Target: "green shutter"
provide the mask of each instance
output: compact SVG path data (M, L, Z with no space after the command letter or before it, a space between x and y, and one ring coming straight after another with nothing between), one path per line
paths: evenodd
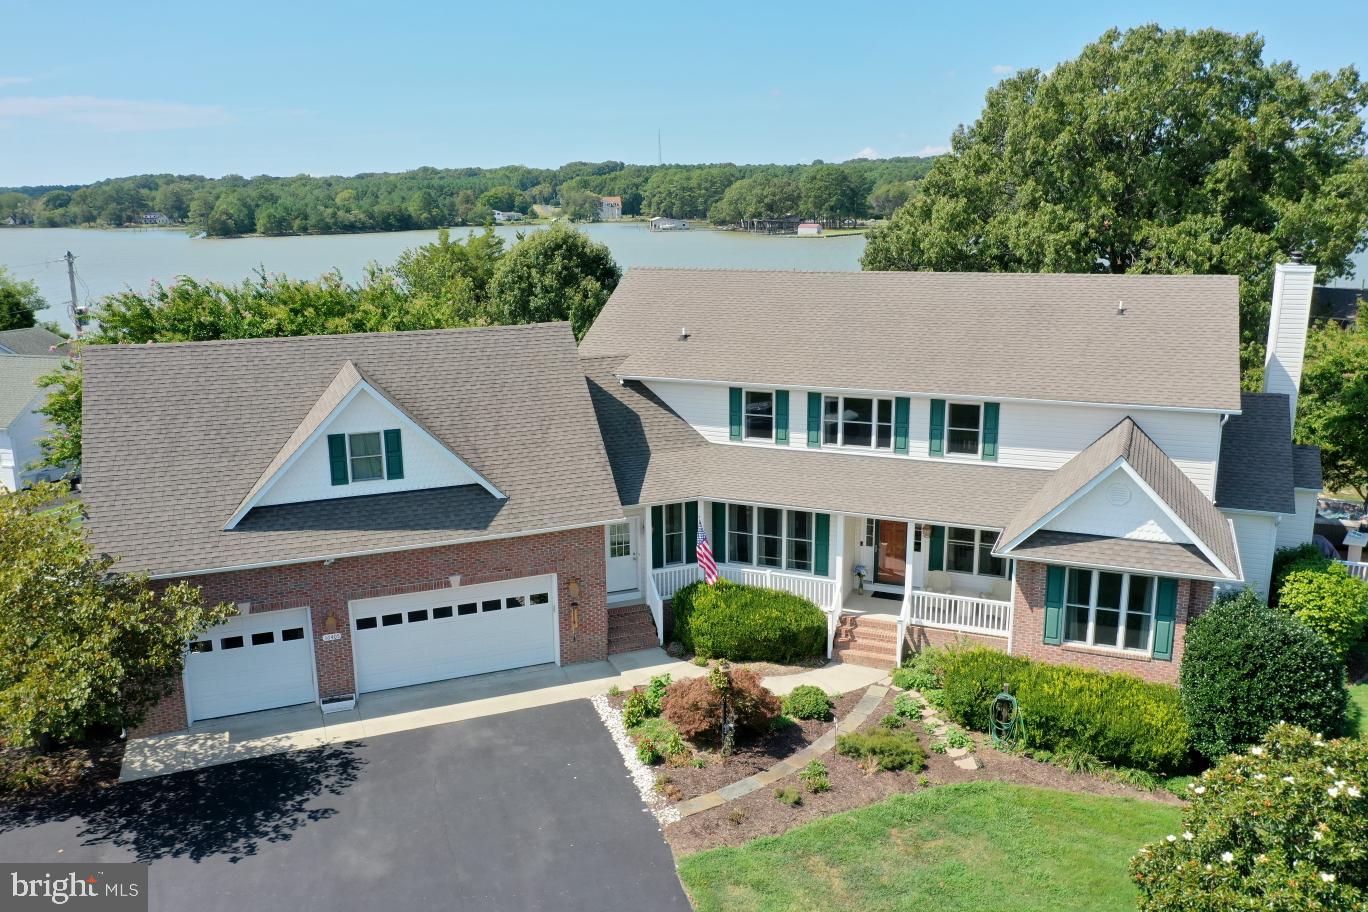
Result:
M715 560L718 564L725 563L727 559L726 548L726 521L727 512L725 503L713 501L712 506L712 548Z
M1172 661L1176 621L1177 593L1177 580L1169 578L1159 578L1158 583L1156 602L1154 641L1152 655L1153 659Z
M945 452L945 436L946 402L940 399L931 399L930 403L929 442L929 455L935 457L943 456Z
M894 452L901 454L908 454L910 399L906 397L897 397L894 401Z
M1065 586L1065 567L1051 565L1046 568L1046 581L1043 640L1045 644L1058 645L1062 643L1062 636L1064 616Z
M944 565L945 526L932 525L931 530L930 550L928 556L928 571L943 571Z
M663 507L659 505L651 506L651 522L652 526L651 543L651 567L658 569L664 567L664 540L663 517Z
M330 434L327 438L328 442L329 458L331 474L331 484L335 486L349 484L349 471L346 438L344 434Z
M402 479L404 476L401 434L399 429L388 429L383 432L384 449L386 465L386 477L391 480Z
M807 397L807 445L811 448L818 448L821 444L821 422L822 394L818 392L808 392Z
M830 524L830 515L825 513L815 513L814 555L813 568L816 575L825 577L829 575Z
M743 391L738 387L730 387L729 392L729 414L730 439L739 441L742 437Z
M775 444L787 445L789 441L789 390L776 390L775 395Z
M994 402L983 403L983 426L982 459L986 461L996 461L998 454L998 440L999 404Z
M685 525L684 534L686 546L686 563L696 563L698 516L698 502L695 500L685 501Z

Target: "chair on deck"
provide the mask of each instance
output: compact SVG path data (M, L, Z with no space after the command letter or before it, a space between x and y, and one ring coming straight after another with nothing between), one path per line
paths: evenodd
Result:
M988 594L991 599L1000 602L1008 602L1012 601L1012 584L1011 580L1005 578L994 581Z
M953 590L952 584L948 573L944 571L927 571L925 578L924 589L930 592L942 594L951 594Z

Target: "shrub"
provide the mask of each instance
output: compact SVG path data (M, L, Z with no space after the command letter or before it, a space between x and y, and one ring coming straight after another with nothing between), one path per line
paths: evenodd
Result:
M1191 803L1184 816L1183 831L1144 847L1131 863L1131 873L1139 888L1141 912L1215 912L1233 909L1315 910L1354 910L1368 908L1368 865L1363 862L1368 838L1368 739L1346 739L1327 742L1300 727L1277 725L1248 753L1226 757L1189 787Z
M688 753L689 749L677 728L667 720L662 718L649 718L631 731L631 735L636 740L640 758L642 747L649 744L657 758L676 758ZM642 757L643 762L650 763L656 761L649 761Z
M659 762L663 757L654 742L648 739L641 739L637 745L637 757L640 762L646 765L653 765Z
M1182 703L1196 751L1213 760L1259 741L1272 724L1283 721L1328 734L1336 733L1344 721L1348 696L1344 683L1344 668L1324 640L1294 618L1264 605L1252 591L1221 595L1205 612L1189 624L1180 674Z
M776 800L783 804L792 807L802 804L802 795L795 787L784 787L776 788L773 793Z
M1272 603L1277 605L1277 595L1288 572L1294 569L1315 568L1324 568L1334 562L1322 554L1318 547L1309 542L1295 547L1278 549L1275 553L1272 566L1272 574L1270 590L1273 596Z
M1279 591L1279 608L1295 617L1322 637L1342 662L1353 647L1362 637L1368 621L1368 583L1350 576L1343 565L1329 562L1324 568L1295 563L1285 576Z
M638 726L647 718L648 699L644 692L634 691L628 695L623 706L623 725L630 730Z
M920 718L921 714L921 706L913 697L907 694L899 694L894 697L892 708L894 714L904 719L909 720Z
M916 670L905 666L894 670L892 677L893 686L903 690L923 690L937 687L938 682L934 675L928 672Z
M956 723L983 731L988 726L991 703L1005 681L1010 683L1024 718L1022 748L1033 749L1087 751L1108 762L1148 769L1174 768L1182 764L1188 755L1188 730L1178 690L1167 685L1147 683L1136 677L1029 660L982 647L947 653L943 673L945 711Z
M672 606L677 634L686 647L700 656L736 660L757 660L789 663L822 655L826 646L826 616L814 603L795 594L737 584L722 579L711 585L699 581L674 593Z
M662 704L662 713L686 739L703 738L718 739L721 735L723 698L721 687L729 689L729 700L738 733L761 734L769 730L781 709L780 699L761 685L759 677L749 669L718 667L706 676L672 683L667 689Z
M800 685L783 698L782 711L786 715L794 718L826 721L832 718L833 701L821 688L811 685Z
M916 736L910 732L881 732L853 733L837 736L837 753L871 765L881 770L920 770L925 766L926 756Z
M646 714L652 717L660 715L663 697L672 681L671 675L665 674L651 677L644 693L646 697Z
M892 678L893 685L904 690L914 689L923 691L940 687L940 669L948 650L940 647L926 647L905 660L903 665L894 671Z
M818 759L813 759L799 774L799 778L810 793L826 792L830 790L829 771L825 763Z
M905 719L898 715L889 713L880 720L880 726L885 729L892 730L900 729L904 727L906 723Z

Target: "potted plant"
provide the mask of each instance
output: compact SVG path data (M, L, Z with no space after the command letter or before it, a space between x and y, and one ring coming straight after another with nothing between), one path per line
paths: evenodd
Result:
M356 703L356 695L353 693L323 698L320 702L320 708L324 714L347 711L353 709Z
M862 564L856 564L853 568L853 573L857 582L857 593L861 595L865 594L864 584L864 580L867 574L867 568Z

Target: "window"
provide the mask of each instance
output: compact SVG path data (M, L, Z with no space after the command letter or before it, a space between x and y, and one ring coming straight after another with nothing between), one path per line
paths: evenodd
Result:
M519 608L525 606L525 598L522 596L511 596L505 599L505 607L508 609Z
M1065 640L1101 647L1148 650L1150 646L1156 587L1151 577L1120 573L1069 568L1065 596Z
M205 653L212 652L213 648L212 641L194 641L189 644L189 651L192 653Z
M270 631L253 633L250 638L252 646L257 646L273 644L275 640L274 632Z
M772 441L774 436L774 405L772 392L747 390L744 394L743 438L749 440L761 440Z
M663 538L665 550L664 561L665 565L676 565L685 563L685 511L683 503L664 504L663 514L664 520Z
M754 508L746 505L732 504L727 507L728 516L727 535L727 560L732 563L751 564L755 562L754 545Z
M757 564L761 566L783 567L783 510L772 508L758 508L759 519L757 531Z
M481 610L484 612L488 612L501 610L502 606L502 600L497 598L493 599L485 600L481 602Z
M631 557L631 526L630 522L610 524L608 528L608 549L610 558Z
M457 612L458 616L466 616L476 614L478 609L477 603L465 603L457 606Z
M786 565L787 569L811 573L813 562L813 541L814 533L813 514L808 512L788 511L788 528Z
M244 647L244 638L241 636L234 636L221 639L220 644L220 648L224 650L240 648Z
M352 482L384 479L384 474L381 437L379 432L348 434L349 458Z
M429 620L429 614L428 610L424 609L422 610L415 610L407 612L407 619L409 623L421 622Z
M977 404L961 403L948 403L948 424L947 453L953 455L978 455L980 450L981 432L981 406Z
M893 400L880 398L825 396L823 402L823 445L846 446L876 449L891 449L893 437Z
M945 554L945 568L952 572L994 577L1006 577L1008 573L1008 563L1006 559L994 557L991 552L997 534L993 532L964 527L948 527Z
M282 642L287 642L301 640L304 638L304 630L301 626L296 628L290 628L282 630L281 638Z
M367 630L377 628L377 617L366 617L356 619L356 630Z
M453 614L453 610L452 606L442 606L433 609L433 619L444 619L451 618Z
M530 598L530 603L533 605L549 604L549 593L533 593Z
M402 613L393 613L389 614L383 615L381 619L382 626L393 626L402 624L403 617Z
M868 517L865 522L864 532L860 544L864 547L874 547L876 543L877 525L877 520Z

